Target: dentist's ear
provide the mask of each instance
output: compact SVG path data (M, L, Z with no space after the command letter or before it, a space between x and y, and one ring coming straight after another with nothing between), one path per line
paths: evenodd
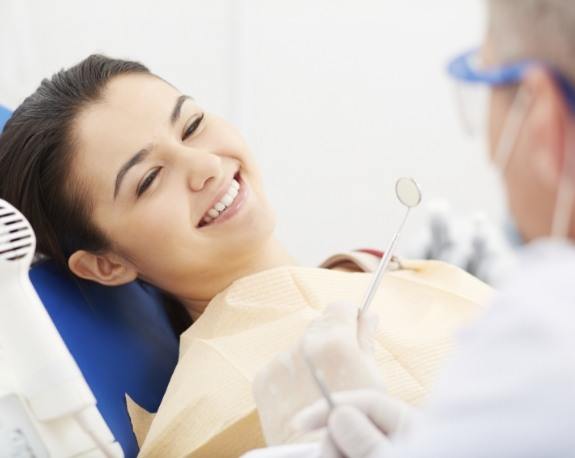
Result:
M566 103L562 92L555 78L547 70L539 68L533 68L525 77L523 81L532 95L533 101L527 123L530 133L528 141L531 145L532 157L533 171L543 183L550 188L555 187L559 180L562 171L566 147L565 143L566 131L569 127L570 118L569 109Z
M69 257L68 264L70 270L76 275L81 278L99 283L108 286L117 286L131 282L137 278L137 271L129 262L117 255L113 254L97 254L82 250L78 250Z

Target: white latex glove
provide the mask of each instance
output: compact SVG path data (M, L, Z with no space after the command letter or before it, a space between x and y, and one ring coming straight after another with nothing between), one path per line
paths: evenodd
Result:
M277 446L268 447L260 449L255 449L244 454L239 458L322 458L320 444L318 443L310 443L308 444L300 444Z
M304 350L322 377L331 392L342 391L359 388L370 388L383 390L383 382L380 372L372 356L373 338L377 324L377 317L373 312L365 315L358 322L356 305L347 304L334 304L328 306L321 317L312 322L300 340L289 352L279 354L257 374L253 387L254 398L257 406L261 425L268 445L277 445L302 441L302 434L290 428L293 416L322 397L312 377L303 355Z
M326 402L322 400L318 401L298 414L294 419L292 424L294 429L300 431L304 434L316 430L327 427L327 432L322 443L321 457L326 458L346 457L351 458L385 458L390 446L390 440L393 436L408 430L417 413L412 407L377 390L357 390L339 393L334 394L335 408L330 412Z

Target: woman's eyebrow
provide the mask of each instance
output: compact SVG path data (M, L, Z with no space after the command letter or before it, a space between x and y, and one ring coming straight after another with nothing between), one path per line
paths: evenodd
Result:
M126 162L120 169L116 177L114 192L114 199L116 199L118 193L124 177L131 168L136 165L143 161L151 152L152 146L149 146L144 148L139 151Z
M120 189L123 179L129 170L134 166L145 160L145 159L150 153L153 146L149 146L140 150L123 165L118 172L115 183L114 192L114 200L115 200ZM180 95L177 99L170 117L170 122L173 126L177 122L180 116L182 106L186 100L194 100L189 95Z
M191 100L193 99L189 96L185 95L180 95L182 96L179 96L174 107L174 108L170 117L170 121L173 126L176 123L180 116L181 110L181 108L183 104L186 100Z

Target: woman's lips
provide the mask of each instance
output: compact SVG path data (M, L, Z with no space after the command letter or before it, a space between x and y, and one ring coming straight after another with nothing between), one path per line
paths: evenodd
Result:
M232 202L216 216L212 217L215 213L213 207L202 219L198 227L203 228L223 223L234 217L239 212L247 198L248 194L248 189L247 184L243 180L239 172L234 177L234 179L239 185L236 196L234 197ZM217 207L217 203L214 207Z

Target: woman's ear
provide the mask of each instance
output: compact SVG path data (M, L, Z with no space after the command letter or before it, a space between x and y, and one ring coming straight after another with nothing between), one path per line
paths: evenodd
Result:
M559 180L563 165L565 150L565 134L569 121L569 111L562 92L554 77L545 69L535 68L526 75L524 81L534 100L528 122L531 133L529 141L531 145L532 157L529 159L533 165L533 171L546 186L555 187Z
M93 281L108 286L117 286L131 282L137 278L137 271L130 263L118 256L113 254L96 254L82 250L78 250L69 257L68 264L70 270L76 275L81 278Z

